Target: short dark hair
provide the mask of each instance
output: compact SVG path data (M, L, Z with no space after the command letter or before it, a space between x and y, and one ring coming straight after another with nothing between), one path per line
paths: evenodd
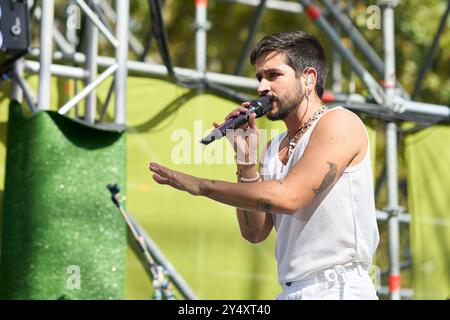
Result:
M324 51L321 45L316 37L306 32L299 31L293 32L282 32L273 34L265 37L257 43L250 56L251 63L255 66L256 60L261 56L273 52L277 52L285 55L287 64L294 69L297 75L308 67L313 67L317 72L317 83L316 88L319 98L322 98L324 91L325 81L328 71L327 63Z

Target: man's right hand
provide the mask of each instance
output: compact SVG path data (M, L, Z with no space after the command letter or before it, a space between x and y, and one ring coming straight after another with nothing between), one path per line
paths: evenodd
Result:
M226 135L233 147L237 157L238 183L242 177L249 179L255 178L258 172L256 164L257 162L259 138L259 131L256 125L256 115L254 112L250 117L249 121L240 127L240 129ZM263 241L270 233L273 227L273 223L271 215L261 212L245 210L236 207L237 217L242 237L252 243L257 243ZM250 106L250 102L245 102L237 109L233 111L225 117L225 121L237 116L243 112L247 112L247 108ZM256 165L242 165L242 163L253 163ZM220 125L217 122L213 124L216 128Z
M226 136L229 141L232 145L234 150L236 153L238 162L245 163L257 163L257 151L258 147L259 131L256 125L256 113L252 113L250 116L249 121L237 129L235 130L227 130ZM231 118L236 117L243 112L247 112L247 108L250 106L250 102L245 102L240 105L242 106L229 113L225 118L225 122ZM221 125L215 122L213 124L215 128Z

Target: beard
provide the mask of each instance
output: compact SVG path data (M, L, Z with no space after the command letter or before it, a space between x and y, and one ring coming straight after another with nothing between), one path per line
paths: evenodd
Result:
M267 118L272 121L280 120L284 120L289 114L299 107L301 102L303 99L304 95L301 95L302 89L300 86L300 90L292 92L294 93L284 97L280 97L272 96L271 99L277 102L278 110L272 114L270 110L267 114Z

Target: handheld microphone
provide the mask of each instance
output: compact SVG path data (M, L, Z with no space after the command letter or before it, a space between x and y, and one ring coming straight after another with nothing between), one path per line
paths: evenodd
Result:
M242 112L237 117L231 118L213 130L205 137L199 142L203 144L207 145L212 142L221 138L226 135L226 131L230 129L235 129L248 122L249 118L252 113L256 113L257 118L261 117L269 111L271 107L271 100L267 96L263 96L251 102L246 112Z

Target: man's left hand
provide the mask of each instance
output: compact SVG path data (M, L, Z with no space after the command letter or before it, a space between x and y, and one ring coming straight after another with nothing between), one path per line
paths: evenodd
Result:
M193 195L201 195L201 183L202 179L189 175L173 170L167 168L154 162L150 162L149 168L153 173L153 179L158 183L164 185L168 185L179 190L188 192Z

